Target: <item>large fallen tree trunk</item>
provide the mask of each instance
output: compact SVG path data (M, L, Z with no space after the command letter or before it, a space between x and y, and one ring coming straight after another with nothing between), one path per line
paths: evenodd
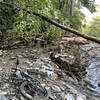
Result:
M78 36L82 37L86 39L100 44L100 39L99 39L95 37L89 36L85 34L83 34L83 33L69 27L67 27L58 23L53 20L49 19L49 18L42 15L38 13L34 12L32 12L32 14L37 16L50 23L66 31L68 31ZM26 10L27 9L22 9L25 11L30 14L31 14L31 12Z
M100 44L100 39L99 39L95 37L89 36L85 34L81 34L83 33L69 27L67 27L56 22L56 21L49 19L49 18L38 13L33 11L32 12L27 10L28 9L22 8L13 4L5 3L7 2L0 2L5 4L8 5L13 6L14 8L14 6L18 9L20 9L27 12L28 14L32 14L39 17L48 22L56 26L57 27L58 27L66 31L68 31L78 36L82 37L86 39L94 42Z

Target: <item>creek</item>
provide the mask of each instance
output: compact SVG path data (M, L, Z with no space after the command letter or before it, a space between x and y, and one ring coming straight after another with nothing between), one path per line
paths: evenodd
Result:
M92 44L87 44L89 45L84 45L83 49L84 48L86 50L90 50L88 53L89 66L88 66L86 70L87 72L86 77L85 75L84 79L87 83L88 84L89 82L89 86L88 87L93 90L99 93L100 93L100 45Z

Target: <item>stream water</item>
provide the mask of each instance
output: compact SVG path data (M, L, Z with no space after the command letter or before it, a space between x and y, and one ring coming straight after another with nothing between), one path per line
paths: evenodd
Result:
M88 52L89 56L88 54L89 65L86 70L87 72L87 74L84 78L84 79L88 84L89 82L88 88L89 88L99 93L100 93L100 45L88 44L89 45L85 45L83 46L84 50L91 50Z

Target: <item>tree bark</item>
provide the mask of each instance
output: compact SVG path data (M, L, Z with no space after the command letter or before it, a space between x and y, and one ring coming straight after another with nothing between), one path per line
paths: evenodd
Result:
M48 17L42 15L42 14L32 11L32 12L25 9L26 8L17 7L16 5L16 9L20 9L25 11L29 14L32 14L39 17L44 20L56 26L57 27L58 27L66 31L68 31L78 36L82 37L86 39L94 42L100 44L100 39L99 39L95 37L89 36L85 34L81 34L83 33L69 27L67 27L58 23L57 22L53 20L48 18ZM4 2L0 2L3 3L7 4L5 5L15 6L15 5Z
M70 11L70 15L73 16L74 8L74 0L71 0L71 4Z

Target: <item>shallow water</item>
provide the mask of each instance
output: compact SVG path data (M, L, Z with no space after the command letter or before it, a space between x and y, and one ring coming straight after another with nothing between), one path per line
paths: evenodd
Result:
M100 93L100 45L91 44L87 44L89 45L86 45L83 47L85 51L86 50L92 49L87 53L89 54L88 58L89 62L89 65L87 69L86 68L87 73L85 77L84 76L84 80L88 83L92 85L88 85L89 88L95 91Z

